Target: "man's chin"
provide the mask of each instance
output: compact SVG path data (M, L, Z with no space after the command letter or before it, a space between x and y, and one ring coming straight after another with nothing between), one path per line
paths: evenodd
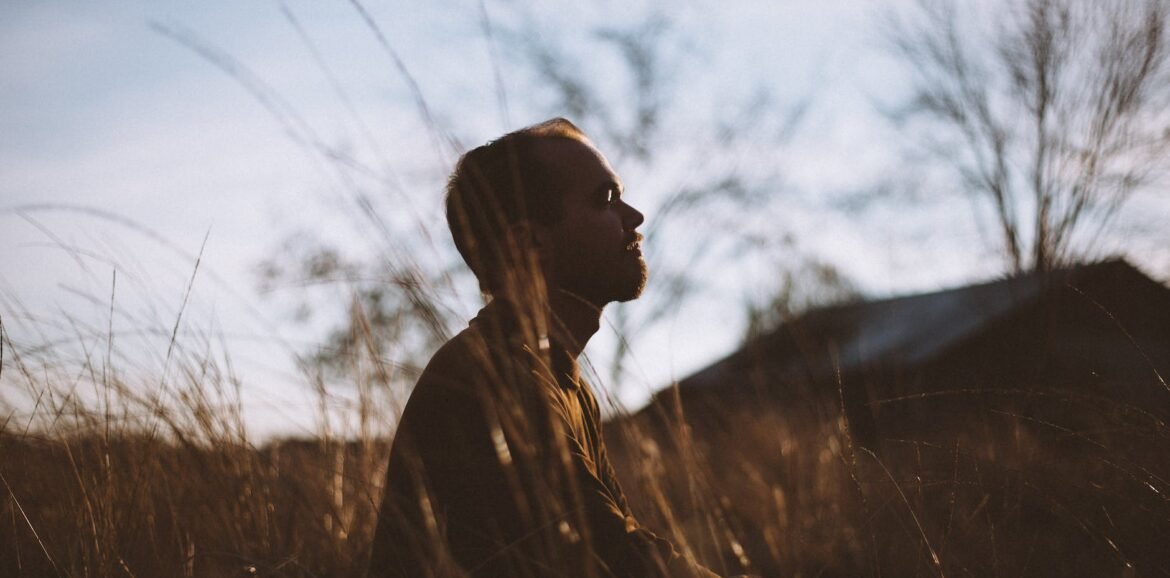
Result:
M643 291L643 288L639 288L627 294L623 295L613 301L616 302L623 303L632 301L638 299L641 295Z
M631 278L629 283L623 286L618 296L614 301L621 302L628 302L636 299L641 296L645 289L648 279L648 273L644 262L642 262L639 273L636 278Z
M561 286L563 290L587 300L599 307L604 307L607 303L620 302L627 302L638 298L643 292L646 286L648 275L647 268L644 260L638 258L636 267L626 267L620 274L603 278L599 275L583 278L581 283L571 283L566 286Z

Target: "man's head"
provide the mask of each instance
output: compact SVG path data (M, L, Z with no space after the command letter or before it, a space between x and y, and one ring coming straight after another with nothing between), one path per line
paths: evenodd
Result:
M447 187L447 219L458 249L479 280L483 291L498 295L518 287L529 287L530 274L538 271L549 288L571 292L601 307L608 302L631 300L640 294L646 279L646 267L640 251L640 236L633 230L643 222L643 215L622 201L622 185L612 168L580 130L567 120L558 118L514 132L464 154L457 165Z

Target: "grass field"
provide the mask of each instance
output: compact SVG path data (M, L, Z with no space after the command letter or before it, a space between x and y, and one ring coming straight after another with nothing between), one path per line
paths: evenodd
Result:
M1068 395L1038 395L1021 391L996 394L954 393L950 403L904 401L902 411L925 413L921 426L883 437L876 452L855 447L835 407L757 407L691 416L678 412L656 420L644 415L611 423L607 433L618 472L642 522L719 571L774 576L1160 576L1170 574L1170 428L1146 411ZM345 439L326 432L314 439L274 441L258 448L249 441L239 413L222 409L231 392L212 372L178 371L187 378L165 407L118 384L104 383L106 396L70 396L60 383L22 365L8 342L4 376L41 395L34 428L9 416L0 432L0 576L359 576L375 522L389 444L380 435Z

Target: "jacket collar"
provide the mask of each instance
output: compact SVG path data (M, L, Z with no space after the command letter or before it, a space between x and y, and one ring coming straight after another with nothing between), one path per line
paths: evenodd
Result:
M575 390L580 387L581 376L578 362L563 345L540 329L549 326L541 320L524 319L516 306L505 300L497 298L493 300L480 310L474 319L470 322L470 326L477 327L489 342L507 343L511 355L536 357L537 362L549 368L562 388Z

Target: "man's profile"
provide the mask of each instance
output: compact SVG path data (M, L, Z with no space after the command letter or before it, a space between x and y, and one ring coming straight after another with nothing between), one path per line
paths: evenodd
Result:
M457 247L490 300L468 327L442 347L427 365L408 401L394 439L370 567L370 575L421 578L433 576L715 577L713 573L680 555L669 543L642 528L633 516L606 453L597 401L580 374L576 359L598 327L603 306L639 297L648 276L640 248L643 215L624 201L622 184L604 157L575 125L563 119L555 119L508 134L463 155L447 184L447 219Z

